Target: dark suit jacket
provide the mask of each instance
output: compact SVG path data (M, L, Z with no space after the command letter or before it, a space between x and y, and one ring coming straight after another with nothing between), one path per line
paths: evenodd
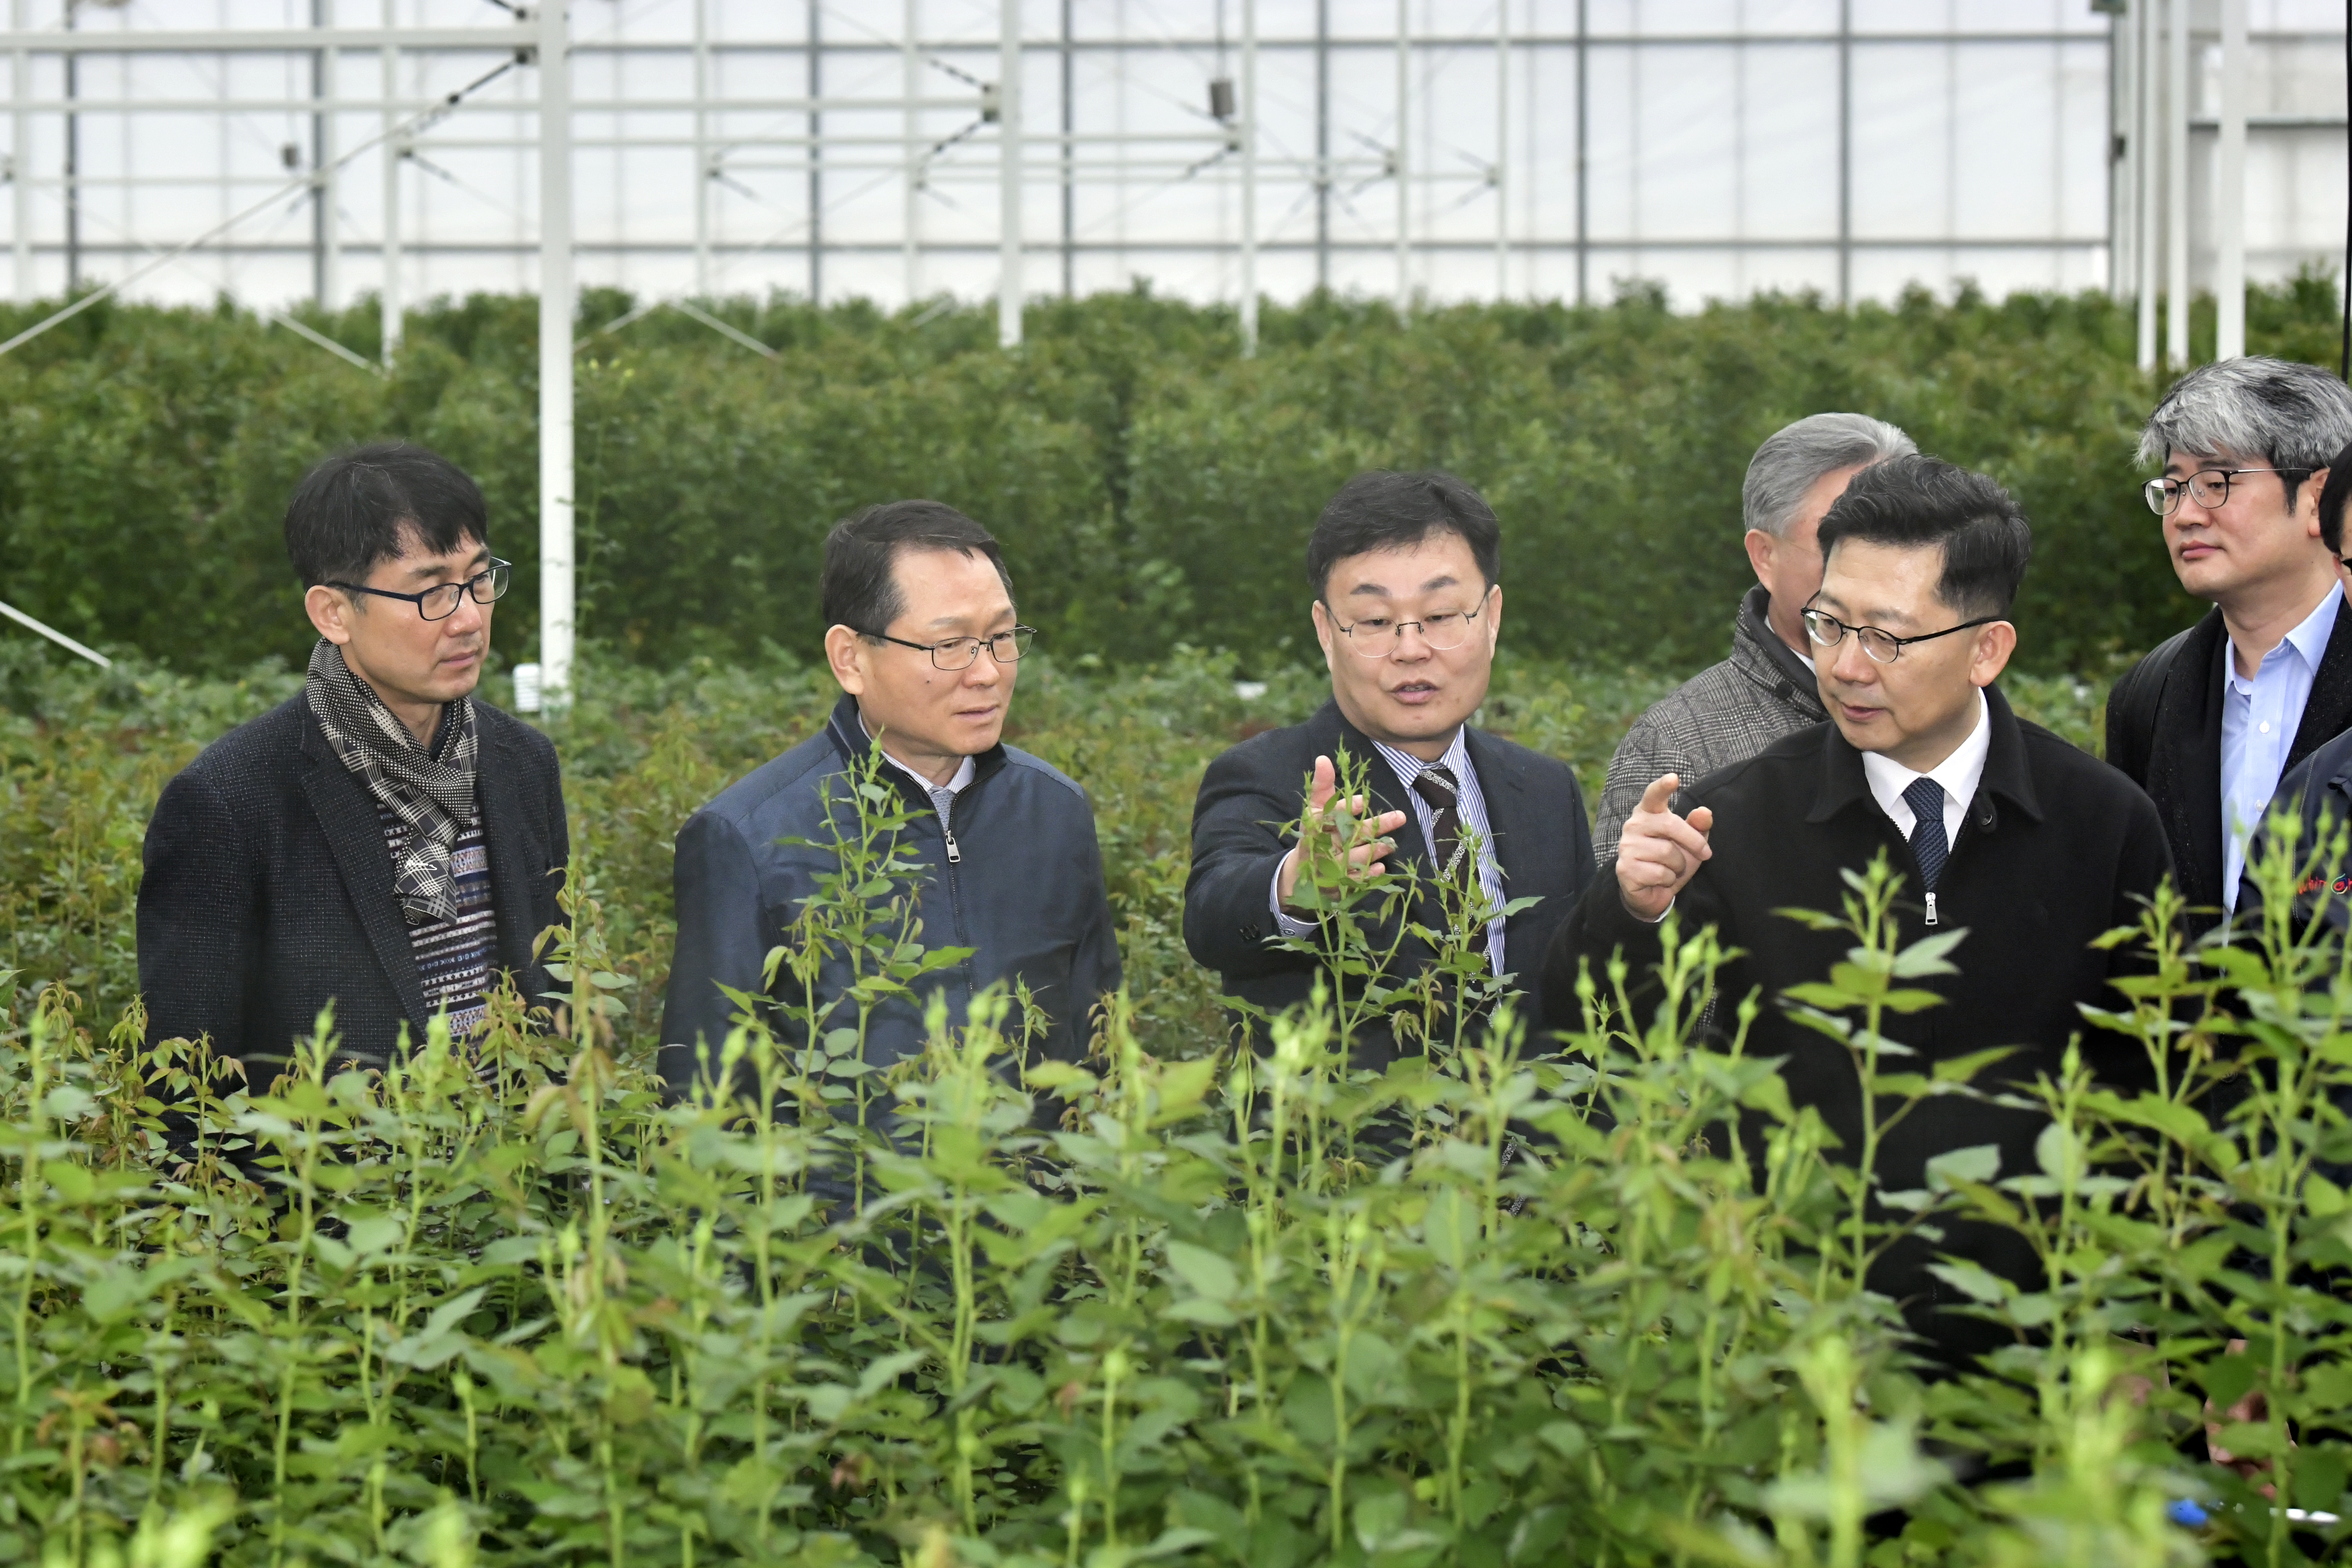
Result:
M1885 1019L1885 1032L1920 1054L1885 1070L1925 1071L1930 1064L2002 1045L2024 1048L1977 1082L2032 1082L2037 1072L2056 1075L2069 1036L2082 1034L2086 1062L2109 1084L2134 1091L2148 1072L2138 1043L2084 1025L2079 1005L2126 1006L2109 988L2126 956L2087 946L2106 929L2133 923L2169 867L2162 826L2148 798L2118 772L2038 727L2017 720L1997 688L1987 692L1992 736L1983 776L1937 882L1937 931L1927 930L1911 848L1871 795L1861 755L1831 722L1799 732L1684 790L1681 809L1712 808L1711 854L1675 901L1683 931L1716 926L1725 946L1741 951L1717 977L1717 997L1733 1004L1759 986L1765 1001L1746 1043L1748 1056L1780 1058L1792 1103L1816 1106L1852 1159L1862 1136L1862 1091L1843 1049L1785 1014L1780 999L1790 985L1825 979L1853 942L1848 933L1815 931L1775 912L1790 908L1837 912L1846 893L1842 878L1883 851L1906 879L1908 895L1897 902L1900 943L1964 928L1969 934L1951 955L1958 975L1906 981L1942 996L1942 1005ZM2034 1171L2039 1114L1956 1097L1924 1101L1880 1151L1878 1171L1885 1191L1918 1189L1929 1157L1965 1146L1997 1144L2004 1176ZM1599 974L1617 948L1645 981L1661 956L1661 929L1626 912L1613 877L1595 883L1556 937L1545 981L1555 1027L1577 1027L1575 977L1582 961ZM1956 1354L1987 1349L1989 1325L1936 1312L1957 1293L1924 1271L1937 1249L1909 1243L1890 1251L1873 1285L1910 1307L1914 1326ZM2033 1258L2021 1235L2006 1229L1947 1220L1943 1248L2018 1281L2033 1277Z
M2147 791L2164 823L2179 888L2192 905L2218 911L2222 896L2221 740L2224 685L2230 644L2219 607L2146 656L2115 684L2108 699L2106 759ZM2286 759L2290 770L2323 744L2352 727L2352 607L2339 612Z
M372 1066L386 1061L404 1024L412 1042L422 1042L428 1023L423 986L394 888L394 870L373 796L334 755L300 695L217 740L165 786L146 834L137 912L138 963L152 1040L209 1036L217 1052L246 1061L249 1084L261 1089L331 998L344 1056ZM477 698L474 706L480 744L477 793L489 860L496 926L494 969L509 970L534 1003L553 985L530 949L540 932L562 920L556 902L569 856L568 830L555 750L545 736Z
M1208 767L1196 800L1183 923L1187 948L1198 962L1218 972L1226 992L1275 1012L1307 999L1318 967L1310 957L1268 946L1278 934L1267 903L1275 868L1296 838L1278 831L1302 811L1304 785L1318 755L1368 759L1374 810L1408 812L1391 863L1430 874L1432 858L1402 786L1372 745L1328 702L1305 724L1260 735L1225 752ZM1524 1017L1538 1017L1542 1001L1539 969L1550 936L1593 873L1588 820L1575 776L1566 764L1473 728L1466 744L1486 807L1507 900L1533 895L1541 901L1508 919L1506 927L1506 967L1529 995ZM1400 958L1418 967L1429 961L1426 948L1409 941Z

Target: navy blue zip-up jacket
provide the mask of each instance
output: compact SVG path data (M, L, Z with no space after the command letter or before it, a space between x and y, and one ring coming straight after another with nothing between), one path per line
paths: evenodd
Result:
M922 982L946 992L950 1026L961 1027L973 993L996 981L1025 982L1050 1022L1031 1053L1076 1061L1089 1043L1091 1009L1121 983L1119 957L1090 804L1079 785L1037 758L1001 744L975 758L975 777L954 800L950 822L955 857L929 796L887 762L879 769L913 813L911 857L924 862L917 892L923 946L973 948L971 958ZM855 831L846 800L849 766L870 747L854 699L844 696L822 731L732 785L690 819L677 837L674 885L678 929L661 1036L663 1077L673 1095L683 1093L698 1074L697 1043L707 1042L713 1061L739 1011L719 986L759 996L766 955L779 945L834 860L832 852L785 841L832 841L824 799L829 786L843 831ZM897 998L878 1008L868 1029L866 1061L881 1068L923 1049L923 1001ZM819 975L820 1004L840 998L851 983L847 960L836 955ZM778 1003L794 1002L788 966L778 976ZM843 1008L832 1026L855 1025L854 1004Z

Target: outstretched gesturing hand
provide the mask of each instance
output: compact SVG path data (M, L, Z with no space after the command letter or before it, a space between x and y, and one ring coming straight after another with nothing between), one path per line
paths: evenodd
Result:
M1700 806L1685 818L1674 814L1669 805L1681 782L1677 775L1669 773L1654 780L1625 823L1620 841L1616 875L1622 900L1629 911L1644 921L1658 921L1711 852L1708 839L1713 819L1711 810Z
M1336 770L1328 756L1317 757L1305 814L1301 843L1293 847L1282 862L1277 883L1279 901L1289 909L1303 863L1306 833L1328 831L1333 852L1345 853L1350 877L1360 880L1381 875L1385 869L1383 857L1394 849L1393 842L1387 837L1403 825L1407 814L1401 810L1386 812L1374 819L1366 815L1369 804L1365 796L1351 797L1345 805L1353 825L1343 839L1340 824L1325 825L1326 812L1337 789Z

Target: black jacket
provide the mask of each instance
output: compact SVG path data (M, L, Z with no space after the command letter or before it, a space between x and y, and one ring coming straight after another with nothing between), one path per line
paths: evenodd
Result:
M1403 788L1371 744L1328 702L1304 724L1259 735L1225 752L1208 767L1196 800L1183 922L1185 943L1195 960L1218 973L1226 993L1275 1012L1308 999L1318 965L1308 956L1267 945L1278 934L1267 902L1276 866L1296 840L1279 830L1300 816L1306 781L1318 755L1368 759L1374 811L1407 811L1392 865L1414 865L1425 878L1433 860ZM1485 800L1507 900L1534 895L1541 901L1507 919L1505 965L1529 997L1523 1016L1532 1019L1540 1009L1539 967L1552 933L1594 873L1586 813L1576 778L1568 765L1473 727L1465 744ZM1416 968L1429 961L1426 948L1409 941L1399 956Z
M972 948L971 957L925 983L946 994L950 1027L961 1027L973 993L996 981L1025 981L1050 1024L1035 1051L1075 1061L1089 1045L1091 1009L1122 983L1118 953L1091 807L1078 784L1036 758L1001 744L977 758L974 779L955 798L950 824L960 858L952 862L931 799L887 762L879 771L921 821L910 829L923 869L916 890L924 946ZM738 1010L719 986L759 996L764 962L836 861L832 852L786 841L830 841L825 792L843 797L849 766L869 747L854 698L843 697L823 731L734 783L688 821L676 839L675 882L677 935L663 1024L662 1073L673 1094L689 1088L698 1071L697 1044L707 1043L714 1060ZM878 1068L923 1051L923 1006L902 998L884 1002L869 1024L866 1061ZM819 1002L837 1000L851 984L845 960L837 955L818 977ZM789 997L793 976L782 968L777 984Z
M2106 759L2147 791L2162 819L2181 892L2192 906L2212 912L2196 924L2202 927L2219 916L2223 865L2221 741L2224 684L2231 644L2218 608L2144 657L2112 687L2107 704ZM2287 756L2287 770L2352 726L2352 613L2339 613Z
M2328 853L2333 836L2352 825L2352 732L2327 741L2284 775L2264 819L2284 811L2299 819L2302 827L2294 853L2312 872L2298 885L2296 904L2299 919L2318 912L2338 934L2352 927L2352 852L2341 857ZM2262 894L2253 877L2254 867L2264 855L2270 837L2266 824L2250 846L2238 899L2239 925L2246 925L2248 915L2262 908Z
M2069 1035L2081 1034L2092 1070L2117 1086L2136 1085L2147 1070L2137 1042L2087 1029L2079 1004L2122 1005L2108 987L2123 958L2087 945L2105 930L2133 922L2169 866L2162 828L2148 798L2117 772L2036 726L2018 722L1997 688L1987 692L1992 735L1983 776L1937 883L1938 932L1969 931L1951 956L1958 975L1911 982L1944 996L1943 1005L1885 1020L1886 1034L1922 1053L1883 1069L1905 1071L1999 1045L2025 1048L1977 1081L1981 1084L2056 1073ZM1787 907L1837 912L1845 891L1841 876L1884 851L1915 891L1920 883L1909 847L1870 793L1861 755L1830 723L1791 736L1684 791L1686 808L1712 807L1711 854L1677 898L1684 930L1716 925L1726 946L1743 950L1718 977L1719 1017L1757 986L1766 999L1748 1040L1748 1055L1779 1058L1793 1103L1815 1106L1849 1152L1860 1147L1862 1093L1843 1050L1786 1015L1778 999L1790 985L1825 979L1853 940L1843 932L1817 932L1773 912ZM2039 1115L1954 1097L1923 1102L1879 1154L1885 1190L1917 1189L1929 1157L1968 1145L1999 1144L2003 1176L2033 1170ZM1595 883L1557 936L1545 982L1555 1027L1577 1027L1575 985L1580 962L1600 973L1616 948L1644 976L1660 956L1660 929L1628 914L1612 877ZM1911 1306L1914 1326L1952 1350L1972 1353L1989 1343L1987 1325L1932 1312L1935 1297L1954 1295L1924 1271L1934 1252L1918 1244L1894 1250L1873 1285ZM2032 1277L2032 1257L2021 1238L2006 1230L1948 1223L1945 1247L2014 1280ZM1901 940L1906 946L1928 935L1916 896L1900 903Z
M246 1061L249 1084L259 1090L331 998L344 1056L372 1066L386 1061L404 1023L412 1042L422 1042L428 1022L423 987L394 885L394 870L373 797L334 755L301 695L217 740L165 786L147 831L137 911L138 966L152 1040L209 1036L217 1051ZM473 703L480 747L476 793L489 858L497 943L493 969L511 971L524 995L535 1003L553 984L530 950L540 933L562 919L557 904L570 849L555 748L544 735L477 698Z

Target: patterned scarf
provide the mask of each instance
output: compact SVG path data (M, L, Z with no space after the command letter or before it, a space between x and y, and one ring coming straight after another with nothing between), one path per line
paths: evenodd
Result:
M411 731L394 716L373 690L351 672L336 644L322 639L310 656L306 683L306 700L333 750L348 770L411 830L406 850L395 870L395 890L408 925L455 920L458 913L450 852L461 830L473 820L478 742L470 698L460 698L446 706L437 758L418 744Z

